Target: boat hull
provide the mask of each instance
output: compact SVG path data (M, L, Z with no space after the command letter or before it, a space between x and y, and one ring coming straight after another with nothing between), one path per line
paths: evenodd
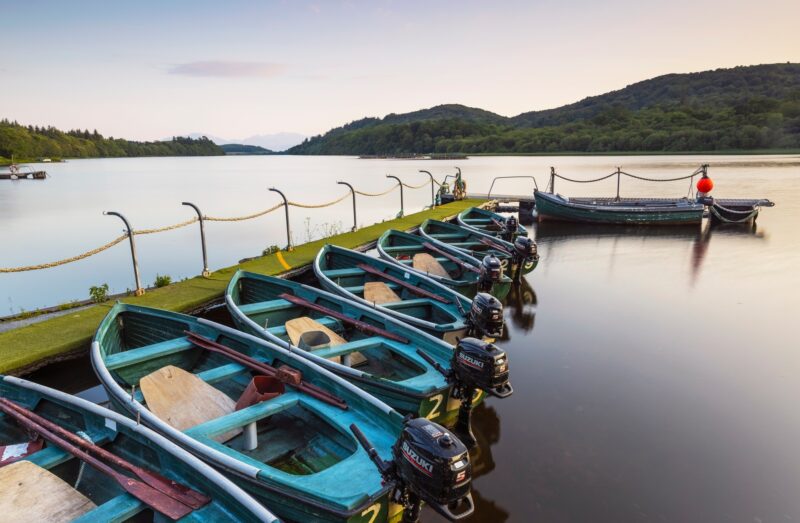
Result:
M536 191L535 196L538 221L560 221L582 223L623 225L680 225L701 224L704 210L703 205L686 200L660 200L651 205L634 205L630 199L619 204L609 204L607 200L602 200L603 204L593 204L590 199L568 200L556 195ZM645 198L637 201L647 203Z
M456 220L460 226L502 238L502 232L498 223L504 223L506 218L502 215L486 209L474 207L465 210L457 215ZM518 223L517 230L512 234L512 239L518 236L528 236L528 230L522 225Z

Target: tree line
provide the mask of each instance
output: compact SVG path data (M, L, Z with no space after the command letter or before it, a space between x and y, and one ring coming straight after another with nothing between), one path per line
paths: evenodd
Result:
M114 157L169 156L209 156L226 154L222 149L206 137L196 139L185 137L174 137L168 141L141 142L103 136L96 131L82 130L62 131L51 126L44 127L25 125L3 118L0 122L0 157L32 159L39 158L81 158Z

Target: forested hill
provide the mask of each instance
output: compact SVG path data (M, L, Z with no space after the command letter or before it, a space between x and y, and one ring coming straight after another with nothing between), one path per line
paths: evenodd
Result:
M528 112L512 117L506 117L484 110L457 105L444 105L404 114L390 114L383 118L365 118L307 140L287 152L295 154L336 154L387 155L403 153L523 153L561 152L644 152L776 149L800 149L800 64L786 63L740 67L686 74L669 74L629 85L623 89L592 97L555 109Z
M26 126L3 119L0 123L0 157L10 158L13 154L17 159L54 158L132 157L145 156L208 156L225 154L221 148L207 138L203 137L197 139L177 137L167 141L147 142L139 142L110 137L104 137L96 131L81 130L61 131L53 127Z

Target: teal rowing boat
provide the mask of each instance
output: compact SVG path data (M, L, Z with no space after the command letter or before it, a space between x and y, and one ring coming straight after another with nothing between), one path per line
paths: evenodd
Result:
M528 236L528 231L523 225L519 224L517 218L513 215L507 217L489 210L476 207L471 207L460 212L456 218L459 225L466 228L473 229L486 233L511 241L518 236Z
M467 330L466 318L472 302L466 297L417 272L406 269L395 264L358 252L332 245L326 245L319 252L314 263L315 273L323 288L365 305L374 307L432 335L444 339L454 345L456 338L465 337Z
M162 522L173 518L183 522L204 522L237 521L268 522L278 521L274 515L218 472L172 442L130 419L85 400L18 378L4 376L0 381L0 521L70 521L83 523L128 522Z
M449 344L397 320L373 307L368 307L334 294L285 279L238 271L228 285L225 300L235 324L241 330L264 338L313 361L356 385L399 411L443 422L454 415L461 402L451 398L451 386L433 366L418 354L417 350L423 351L441 365L449 369L453 349ZM484 397L482 393L475 398L475 405Z
M92 364L115 409L135 417L218 468L283 519L295 521L368 523L398 519L403 511L391 502L395 499L407 500L406 510L417 510L420 499L445 513L449 504L466 500L465 516L471 511L469 460L464 445L440 426L426 420L406 420L389 406L307 359L263 339L208 321L177 313L117 303L101 323L91 349ZM387 459L397 461L400 444L421 455L411 437L421 431L424 442L447 456L445 463L457 464L466 473L435 485L449 494L435 497L422 485L411 498L407 492L416 479L405 474L409 469L384 463Z
M492 294L502 299L508 292L512 280L504 274L501 266L498 274L492 275L491 262L483 263L483 257L477 258L463 251L439 242L435 242L423 237L391 229L383 233L377 242L376 248L381 258L398 264L413 271L423 274L440 283L468 297L472 297L482 288L491 289Z
M421 224L419 231L421 236L444 243L461 250L476 257L491 254L498 257L512 275L526 274L534 270L538 264L539 258L535 242L527 237L517 237L513 243L504 240L477 230L464 227L452 223L429 219Z
M568 198L560 195L539 191L534 191L536 211L539 221L552 220L584 223L626 225L680 225L701 224L704 212L704 204L698 201L685 198L674 199L660 198Z

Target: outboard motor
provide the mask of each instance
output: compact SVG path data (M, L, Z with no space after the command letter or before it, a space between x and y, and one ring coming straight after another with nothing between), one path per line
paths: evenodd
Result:
M495 297L485 292L479 292L472 301L471 307L467 316L467 322L469 326L468 334L471 336L482 337L484 336L496 338L502 336L503 330L503 307L501 302Z
M505 219L503 231L501 233L503 239L510 241L514 238L517 233L518 229L518 222L516 217L512 215Z
M417 350L419 355L445 376L446 380L453 385L451 397L461 400L455 431L463 442L470 448L476 444L476 440L471 430L471 418L474 397L478 389L496 397L503 398L510 396L513 392L509 377L509 369L507 353L495 345L475 338L465 338L459 341L454 351L449 370L444 368L423 351Z
M444 517L452 521L469 516L475 510L471 494L471 483L472 471L467 447L444 427L424 418L407 419L397 441L392 448L392 461L386 463L355 424L350 425L351 430L377 467L385 483L392 485L391 500L404 506L403 523L411 523L419 521L421 502L425 502Z
M525 236L518 236L514 242L513 261L516 267L517 267L515 276L517 277L521 276L521 268L525 265L535 263L538 259L537 245L532 239Z
M501 281L503 273L503 268L499 259L491 254L484 257L480 266L480 274L478 284L479 291L484 292L490 292L494 284Z

